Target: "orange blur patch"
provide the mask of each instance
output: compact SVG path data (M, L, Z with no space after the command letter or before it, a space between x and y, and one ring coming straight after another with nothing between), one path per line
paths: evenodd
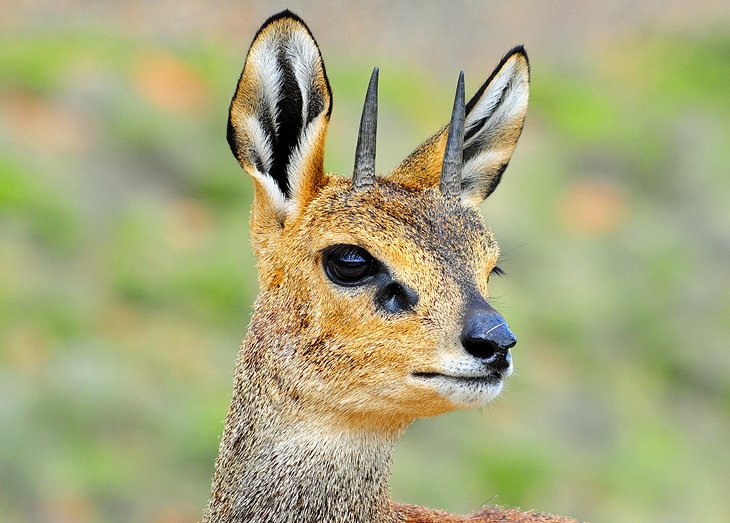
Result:
M558 208L559 217L563 227L567 230L574 233L592 235L599 235L613 232L624 222L629 210L625 195L618 187L596 180L583 180L570 187L559 201Z
M81 523L94 521L98 520L98 514L96 508L90 499L80 493L68 493L51 501L45 508L49 520L61 523Z
M28 326L17 326L12 329L1 342L5 352L5 361L18 371L30 376L34 376L38 374L42 371L51 351L50 342L46 335L34 327Z
M116 304L105 308L99 318L97 328L107 337L116 340L127 340L138 337L140 333L148 326L145 317L139 313L136 309L128 305L120 304Z
M207 89L201 75L187 64L178 58L168 53L161 51L154 51L138 57L132 69L131 74L134 87L145 100L156 108L175 113L186 113L200 109L205 103L207 96Z
M194 250L200 248L211 235L213 231L213 219L208 209L195 200L188 198L183 198L176 201L172 207L172 222L169 240L172 247L181 250Z
M92 134L91 123L79 112L67 107L49 102L40 97L23 92L18 92L3 96L0 100L0 110L4 115L4 120L0 125L7 125L14 139L24 144L44 152L63 152L80 153L88 149L92 142Z

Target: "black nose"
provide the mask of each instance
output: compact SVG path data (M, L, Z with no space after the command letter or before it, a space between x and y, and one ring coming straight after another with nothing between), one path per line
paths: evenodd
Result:
M468 353L489 363L494 363L505 368L509 366L508 350L516 344L516 338L509 328L505 320L496 310L485 304L484 306L470 310L465 317L461 340L463 346Z

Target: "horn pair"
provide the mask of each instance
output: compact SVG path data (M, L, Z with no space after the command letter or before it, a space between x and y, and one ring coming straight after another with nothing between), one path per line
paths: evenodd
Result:
M369 83L362 113L357 143L353 176L353 188L357 191L365 190L375 184L375 167L377 116L377 91L379 70L376 66L373 71ZM439 188L447 200L460 196L465 122L465 110L464 75L462 70L459 76L442 165Z

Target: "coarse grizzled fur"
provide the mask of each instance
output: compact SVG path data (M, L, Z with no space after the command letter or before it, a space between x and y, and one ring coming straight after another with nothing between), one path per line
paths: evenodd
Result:
M448 128L441 129L388 176L378 178L367 190L354 190L351 180L323 172L324 141L333 101L321 54L309 30L299 18L287 11L270 18L254 37L230 109L228 140L238 161L252 177L255 191L249 227L258 264L260 289L249 329L238 355L231 402L215 466L211 496L203 517L203 523L282 522L338 522L367 523L416 522L561 522L569 519L493 507L467 517L391 502L388 485L392 450L402 432L417 418L484 404L499 392L501 385L479 386L463 381L438 386L417 376L465 371L475 364L458 341L466 313L474 302L487 304L489 275L500 256L498 247L476 206L495 189L514 150L525 116L529 78L527 57L521 47L511 51L467 106L461 198L449 199L439 192L439 176ZM322 265L327 247L351 244L369 252L393 281L414 295L413 309L388 313L378 306L376 285L338 286L328 279Z

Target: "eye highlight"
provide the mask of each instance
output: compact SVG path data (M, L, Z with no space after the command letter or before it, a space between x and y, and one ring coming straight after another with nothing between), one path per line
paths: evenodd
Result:
M378 271L378 262L364 249L358 246L341 244L326 248L323 252L323 269L328 278L337 285L349 287L362 285L368 283Z

